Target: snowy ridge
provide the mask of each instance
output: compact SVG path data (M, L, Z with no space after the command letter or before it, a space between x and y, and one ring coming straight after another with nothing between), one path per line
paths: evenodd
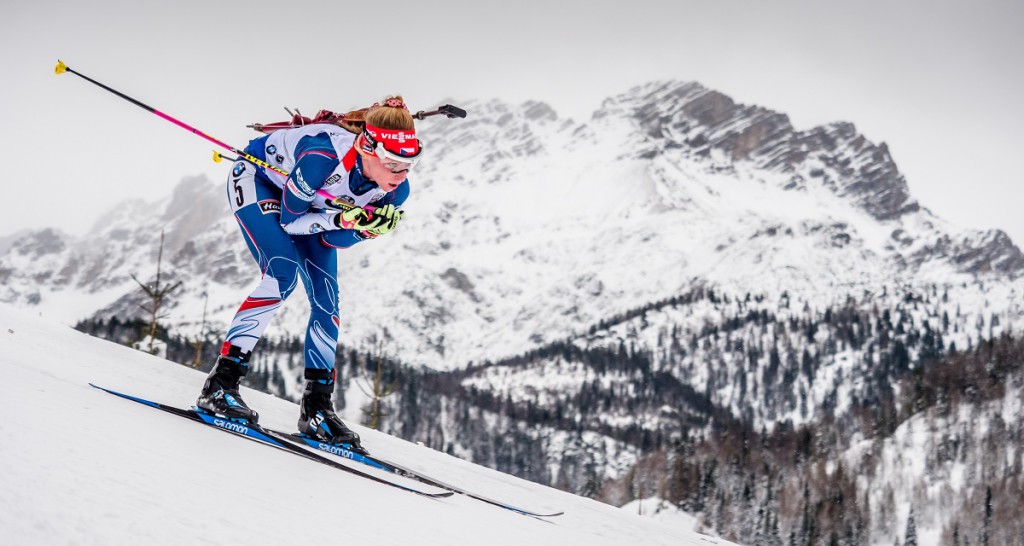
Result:
M396 234L342 253L343 343L368 347L381 334L395 356L408 363L449 368L518 353L577 333L576 325L593 323L633 307L684 293L697 283L737 293L750 291L774 298L786 291L812 300L845 298L882 285L970 285L976 301L993 283L1012 288L1024 267L1024 257L1003 232L962 230L941 221L914 201L885 146L869 143L848 123L795 131L783 114L741 104L694 83L655 82L610 99L586 124L563 118L542 102L511 105L497 101L463 103L472 114L467 119L423 122L431 153L414 177L408 220ZM133 203L111 211L101 225L83 238L38 231L18 240L0 259L0 301L33 306L64 321L82 320L101 308L104 316L136 311L138 290L128 274L153 275L160 228L168 232L167 273L185 286L173 299L169 323L180 332L197 332L205 293L209 294L211 319L222 326L254 281L254 271L225 205L221 183L187 178L167 203ZM305 303L297 296L285 306L272 333L300 334L305 325ZM1015 291L1010 299L992 304L1008 311L1020 306ZM383 332L374 326L392 315L403 317Z
M139 395L185 404L194 397L203 377L198 373L0 305L0 370L10 391L0 400L0 462L6 470L4 487L0 491L0 523L9 544L73 543L86 544L160 544L219 543L276 544L304 540L337 540L339 526L348 540L377 544L522 544L524 539L536 544L623 544L638 540L646 544L729 544L722 541L651 521L606 505L496 473L437 452L359 427L366 444L379 453L443 480L523 504L559 506L567 513L550 523L528 518L461 496L434 501L392 489L105 394L87 386L88 379L133 390ZM292 404L255 392L245 395L261 411L261 423L287 429L292 425L298 409ZM36 412L41 394L59 400L73 423L57 435L51 427L39 427ZM229 483L233 502L217 503L210 485ZM328 524L317 526L305 524L318 509L330 515Z
M729 97L695 83L665 82L636 87L627 95L606 101L605 109L630 111L655 146L674 148L687 155L710 156L723 155L734 161L748 160L762 168L792 174L786 185L789 190L807 187L809 178L819 178L821 184L852 201L879 220L891 219L919 210L919 205L911 200L907 186L883 144L876 146L857 133L853 123L837 123L796 132L785 115L759 107L736 104ZM645 153L657 152L656 148Z

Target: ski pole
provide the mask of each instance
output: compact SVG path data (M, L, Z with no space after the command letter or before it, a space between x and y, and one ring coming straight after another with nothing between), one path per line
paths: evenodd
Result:
M246 153L204 133L203 132L114 89L88 77L70 68L63 61L59 60L54 72L59 75L65 72L69 72L130 102L154 114L207 140L239 156L252 163L273 171L287 177L288 173L256 157Z
M78 76L156 115L238 155L239 157L252 163L273 171L287 178L289 173L243 151L233 147L194 128L133 98L90 78L70 68L62 61L58 60L58 64L55 68L55 73L59 75L65 72L69 72ZM321 191L321 195L333 205L343 210L352 210L355 205L342 201L333 200L335 196ZM213 161L218 162L222 159L232 159L215 152ZM372 212L373 207L362 207Z

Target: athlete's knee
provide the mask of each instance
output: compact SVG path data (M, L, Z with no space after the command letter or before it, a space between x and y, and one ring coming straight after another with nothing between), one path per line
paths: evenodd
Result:
M339 287L335 276L321 270L309 270L310 276L310 281L307 288L307 297L311 307L314 311L318 310L329 315L337 315L339 312Z
M270 278L275 283L281 299L287 299L297 286L299 273L297 265L289 260L275 259L271 261L264 274L265 282L269 282Z
M333 316L334 322L337 323L337 316L340 312L339 305L339 298L337 289L322 288L319 290L312 290L307 294L311 308L320 311L326 315Z
M287 299L295 289L297 285L297 272L293 272L289 274L278 273L273 276L277 283L278 289L281 295L281 299Z

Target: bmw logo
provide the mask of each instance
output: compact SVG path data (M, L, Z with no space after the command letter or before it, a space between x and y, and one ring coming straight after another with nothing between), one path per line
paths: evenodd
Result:
M267 153L270 155L272 155L276 153L276 147L275 145L271 145L267 147Z
M245 170L245 164L240 162L235 164L235 166L233 170L233 175L237 177L241 175Z

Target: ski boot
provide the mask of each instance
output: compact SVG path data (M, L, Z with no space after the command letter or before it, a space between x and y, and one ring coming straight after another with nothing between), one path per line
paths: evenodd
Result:
M354 452L364 455L370 454L361 446L359 435L347 427L341 420L334 411L331 399L335 384L333 370L306 369L304 377L308 380L301 402L301 410L298 426L300 433L310 438L314 438L335 445L342 445Z
M234 420L246 421L256 425L258 421L258 413L248 407L241 397L239 391L240 380L248 373L248 362L251 356L251 352L242 352L240 348L231 345L228 354L219 356L215 365L205 383L200 396L195 403L197 407L208 412Z

